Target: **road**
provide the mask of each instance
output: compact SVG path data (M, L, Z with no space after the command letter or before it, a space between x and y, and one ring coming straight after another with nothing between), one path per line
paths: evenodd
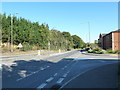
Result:
M102 70L110 71L113 70L113 74L104 71L104 73L108 73L112 75L112 79L111 77L107 77L105 82L113 80L113 82L107 84L102 86L102 84L97 86L97 88L115 88L119 87L117 85L116 79L117 80L116 76L118 59L116 56L100 55L95 55L93 54L89 55L82 53L78 50L73 50L75 51L71 51L57 54L52 55L48 57L47 56L41 59L40 57L36 56L37 57L37 61L35 58L30 60L16 60L13 62L17 64L15 64L10 66L6 64L7 65L3 64L2 76L2 84L3 88L45 88L54 88L65 87L69 88L70 86L72 87L77 87L80 86L79 88L81 87L78 83L77 85L73 82L83 83L83 81L86 82L90 81L89 82L89 83L94 79L94 83L99 81L99 84L103 82L105 80L101 77L96 77L97 76L104 76L108 74L104 74L102 75L100 74ZM82 85L82 88L88 88L86 87L93 88L94 88L92 82L89 86L85 85L84 86ZM84 76L84 80L81 80L81 75L85 75L84 74L87 76L85 78ZM111 68L103 68L108 65L113 65L109 67ZM96 68L99 72L95 72ZM90 80L89 74L91 77L91 79ZM85 73L89 73L87 75ZM96 79L95 80L94 77L95 76Z

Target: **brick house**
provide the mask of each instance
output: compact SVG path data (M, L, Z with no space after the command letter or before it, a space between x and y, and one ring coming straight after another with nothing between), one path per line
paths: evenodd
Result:
M98 42L98 46L102 48L103 48L103 36L107 35L105 34L100 34L99 37Z
M120 50L120 28L119 30L113 31L107 34L100 34L99 36L98 43L99 47L100 47L106 50L109 49L116 50Z

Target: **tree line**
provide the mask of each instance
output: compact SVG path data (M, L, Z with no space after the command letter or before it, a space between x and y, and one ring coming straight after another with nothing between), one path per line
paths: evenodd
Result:
M59 30L53 29L50 30L48 24L42 23L41 25L37 22L32 22L23 18L22 17L18 18L15 16L13 16L12 18L13 24L12 23L13 32L13 36L12 34L13 39L13 43L14 45L18 45L20 42L23 46L23 50L24 49L28 48L26 49L31 50L34 48L32 47L36 47L36 49L48 49L48 43L50 43L50 48L53 50L62 49L75 48L73 49L80 48L84 47L85 43L84 42L80 37L76 35L72 35L68 32L60 32ZM8 15L8 16L4 13L5 14L0 14L0 18L2 19L2 43L10 43L11 37L11 15Z

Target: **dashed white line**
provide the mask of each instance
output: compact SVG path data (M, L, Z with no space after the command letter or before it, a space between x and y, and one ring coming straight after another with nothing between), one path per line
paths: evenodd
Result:
M19 81L23 79L24 78L20 78L15 81Z
M41 68L41 70L45 70L47 68Z
M49 67L51 66L47 66L47 68Z
M68 76L67 75L67 73L62 76L64 77Z
M58 73L55 73L54 76L57 76Z
M42 83L41 85L36 88L44 88L47 84L46 83Z
M55 78L51 77L45 81L48 82L49 82L53 80Z
M40 70L33 72L30 74L26 75L26 77L17 79L16 81L19 81L32 75L39 72Z
M61 83L64 79L65 78L60 78L57 82L57 83Z
M64 67L67 68L67 66Z

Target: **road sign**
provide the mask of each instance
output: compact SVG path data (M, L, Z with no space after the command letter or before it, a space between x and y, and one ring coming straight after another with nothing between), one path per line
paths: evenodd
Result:
M48 46L50 46L50 42L48 42Z
M16 47L21 48L23 47L21 43L20 42L18 46Z

